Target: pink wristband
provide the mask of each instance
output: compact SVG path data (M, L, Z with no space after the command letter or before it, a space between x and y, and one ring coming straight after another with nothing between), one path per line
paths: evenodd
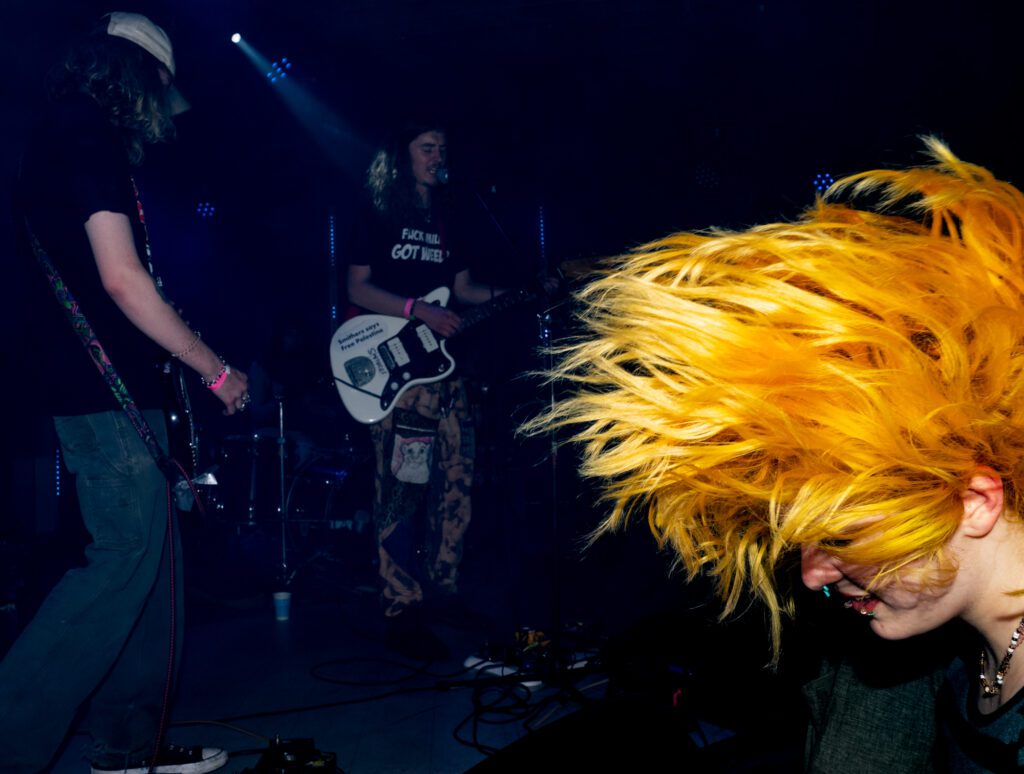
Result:
M230 365L224 364L223 368L218 377L207 385L211 391L216 391L223 385L231 371Z
M417 299L411 297L406 300L404 308L404 317L408 320L413 320L413 308Z

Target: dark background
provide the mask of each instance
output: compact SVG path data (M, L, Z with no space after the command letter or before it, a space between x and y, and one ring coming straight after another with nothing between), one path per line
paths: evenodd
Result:
M528 276L543 263L618 253L674 229L745 225L795 216L813 201L816 174L841 175L871 167L920 163L920 134L941 136L961 157L988 166L1004 178L1021 183L1021 3L866 2L523 0L442 1L356 0L306 2L178 0L132 4L167 30L176 46L179 86L194 108L179 119L176 144L152 149L139 175L158 266L173 297L214 348L236 365L266 359L274 335L287 322L299 329L309 364L309 391L336 402L325 374L334 275L328 263L329 217L337 222L337 271L348 261L344 236L372 149L389 128L411 115L439 116L447 126L453 187L476 212L474 272L501 284ZM0 10L4 119L0 124L0 178L8 188L34 109L44 97L44 76L74 35L111 8L109 3L8 0ZM0 472L0 532L53 529L42 496L52 439L19 410L32 388L33 361L47 354L20 351L18 293L6 287L1 334L6 423ZM537 338L527 318L502 326L492 341L477 342L480 384L505 387L517 369L537 364L530 351ZM519 381L519 391L492 403L482 422L506 440L515 422L547 395ZM228 38L237 31L268 60L291 60L288 83L272 84ZM197 406L212 437L239 431L217 417L215 402L200 394ZM9 207L0 207L0 258L13 261ZM339 438L353 430L335 408L319 429ZM500 464L481 469L481 482L501 480ZM209 220L196 216L199 201L217 207ZM594 523L588 514L578 519L581 532ZM478 204L482 199L501 231Z

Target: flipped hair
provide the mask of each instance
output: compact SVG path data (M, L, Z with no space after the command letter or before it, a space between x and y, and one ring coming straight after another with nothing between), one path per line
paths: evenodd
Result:
M726 616L734 611L748 589L768 605L777 655L783 614L793 610L783 571L797 548L817 542L841 560L878 569L876 581L918 560L936 570L924 582L942 584L952 565L943 550L963 515L961 496L979 466L990 466L1004 481L1007 517L1020 518L1024 460L1024 195L983 168L962 162L936 139L925 139L933 164L919 169L870 171L842 180L795 223L775 223L740 232L680 233L639 248L578 293L585 334L563 346L553 375L575 383L575 394L531 427L571 425L584 453L583 474L601 479L610 511L598 534L644 514L660 542L670 545L690 578L705 569L715 578ZM875 203L865 208L834 202L843 193Z
M49 75L49 88L51 95L58 98L77 93L87 94L103 108L112 124L122 130L130 161L134 165L139 165L144 157L144 144L171 141L175 135L166 87L160 79L159 62L141 47L129 41L106 34L105 27L100 27L67 54L63 61Z

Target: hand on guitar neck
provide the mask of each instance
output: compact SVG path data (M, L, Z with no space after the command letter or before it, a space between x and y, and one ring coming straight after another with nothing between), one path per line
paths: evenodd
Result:
M448 308L419 299L413 304L413 316L424 323L433 331L442 337L449 338L458 332L462 326L462 319L459 314Z

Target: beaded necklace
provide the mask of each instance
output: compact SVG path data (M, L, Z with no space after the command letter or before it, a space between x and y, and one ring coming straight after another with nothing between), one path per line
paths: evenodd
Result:
M986 676L987 668L987 662L985 648L981 650L979 662L980 667L979 680L982 695L986 697L999 696L1009 664L1024 632L1024 618L1022 618L1012 635L1007 651L999 665L993 680L989 681Z

